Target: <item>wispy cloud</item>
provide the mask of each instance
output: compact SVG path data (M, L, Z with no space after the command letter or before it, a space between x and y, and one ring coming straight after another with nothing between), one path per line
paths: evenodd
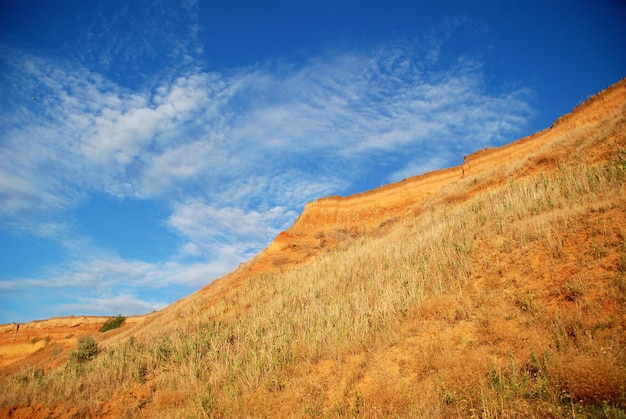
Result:
M130 92L104 81L96 74L57 65L53 72L38 70L51 65L31 57L23 57L22 64L14 63L13 84L19 86L32 79L38 80L37 100L44 94L40 104L21 104L22 119L8 106L4 109L13 120L13 128L4 132L3 149L7 167L20 170L5 171L3 179L17 178L3 189L15 210L37 205L28 201L27 191L40 202L50 204L65 199L71 206L77 190L94 187L121 197L163 198L174 192L186 193L188 185L200 182L209 194L224 188L214 184L228 185L258 175L277 177L287 169L295 170L304 163L308 175L312 170L328 177L345 178L344 173L332 173L343 168L347 172L379 154L421 147L431 151L433 144L443 144L429 153L438 155L438 148L468 151L503 141L523 125L529 112L524 89L496 97L485 93L480 72L462 66L447 73L428 74L413 63L420 58L403 51L358 56L350 54L315 59L298 69L257 68L228 76L199 72L186 74L151 90ZM45 172L44 182L38 172ZM415 164L409 160L400 164Z
M174 212L169 220L169 224L189 240L184 247L190 254L197 254L202 248L208 256L222 246L236 247L236 254L249 258L267 244L268 237L272 237L278 234L282 229L286 229L295 218L297 214L288 208L278 206L261 211L253 210L249 211L236 207L217 207L197 202L192 202L185 204L177 205Z
M236 249L223 246L220 251L219 257L212 261L196 262L166 261L158 263L151 263L134 260L125 260L104 252L96 258L89 258L60 265L46 271L39 277L20 277L9 280L0 280L0 293L3 303L3 312L9 312L15 306L26 304L30 305L29 317L24 319L24 315L11 314L20 321L25 321L45 317L74 314L97 315L111 315L115 313L132 314L140 314L161 308L177 299L189 294L205 285L213 278L219 277L242 261Z
M180 253L161 263L122 260L113 255L75 254L76 262L36 279L8 279L15 283L2 286L25 290L27 286L57 287L117 284L120 291L103 290L112 304L123 300L158 304L140 296L138 286L158 287L168 282L198 287L229 270L267 244L272 237L294 220L305 201L327 194L343 194L455 163L460 154L508 141L524 126L531 110L527 102L528 91L522 89L495 94L485 85L479 64L463 59L446 71L434 64L440 51L421 51L413 45L387 45L365 53L336 53L314 57L300 64L258 65L221 74L197 69L171 70L153 87L132 90L112 82L99 74L68 62L56 62L5 48L0 49L0 94L6 98L0 106L0 226L59 235L59 240L72 241L73 226L55 231L49 227L96 191L123 199L158 200L170 207L171 215L164 222L180 236ZM363 186L362 179L375 174L379 184Z
M58 22L53 29L54 42L67 59L99 72L110 78L121 80L125 86L148 83L158 77L160 65L165 61L168 66L179 68L189 65L202 53L203 47L199 37L201 29L198 13L198 2L194 0L175 2L159 0L138 0L131 3L120 0L112 0L104 3L80 4L73 8L73 13L66 16L66 20ZM72 26L72 31L64 31L63 25Z
M66 302L58 302L47 309L58 312L61 317L67 313L80 313L86 315L107 315L109 316L117 314L130 315L138 315L148 313L162 308L171 303L171 301L162 300L158 301L146 301L144 295L125 292L108 298L94 298L79 296L74 300Z

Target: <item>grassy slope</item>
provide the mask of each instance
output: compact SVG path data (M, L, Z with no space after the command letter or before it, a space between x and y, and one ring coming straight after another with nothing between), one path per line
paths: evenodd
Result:
M626 407L626 221L626 130L623 115L589 129L574 129L558 142L523 161L449 185L425 203L407 210L407 215L366 235L344 237L336 248L299 265L249 276L235 289L217 299L209 292L198 294L170 314L178 319L149 328L108 345L92 360L47 372L34 367L8 378L0 388L0 406L24 406L14 413L83 415L89 412L112 416L212 417L275 416L315 417L518 416L526 417L619 416Z

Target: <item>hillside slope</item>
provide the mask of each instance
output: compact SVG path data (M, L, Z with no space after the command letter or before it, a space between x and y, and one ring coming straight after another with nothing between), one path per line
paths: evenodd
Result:
M26 350L1 364L0 415L20 417L68 416L227 417L254 416L339 417L504 416L543 417L618 415L626 405L624 382L626 378L626 164L626 79L587 100L547 129L500 148L480 151L467 157L461 166L433 172L350 197L328 197L309 203L291 228L277 236L267 249L228 275L159 312L138 318L116 331L100 334L86 326L72 338L49 325L38 338L22 335L33 325L0 328L0 356L20 342ZM101 350L94 360L77 364L66 360L76 344L72 339L83 333L93 333Z

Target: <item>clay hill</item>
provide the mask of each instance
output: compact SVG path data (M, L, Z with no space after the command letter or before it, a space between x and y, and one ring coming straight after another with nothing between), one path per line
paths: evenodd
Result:
M626 408L626 78L585 101L542 131L499 148L482 150L466 157L462 165L432 172L354 196L323 198L307 204L296 222L253 259L195 293L156 313L126 319L120 328L99 332L107 318L73 317L0 327L0 417L32 418L41 417L366 417L624 417Z

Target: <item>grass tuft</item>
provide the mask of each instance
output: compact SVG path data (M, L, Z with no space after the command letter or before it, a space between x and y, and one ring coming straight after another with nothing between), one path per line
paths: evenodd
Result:
M115 329L119 328L124 322L126 318L121 315L117 315L119 316L107 320L99 330L99 332L104 332Z

